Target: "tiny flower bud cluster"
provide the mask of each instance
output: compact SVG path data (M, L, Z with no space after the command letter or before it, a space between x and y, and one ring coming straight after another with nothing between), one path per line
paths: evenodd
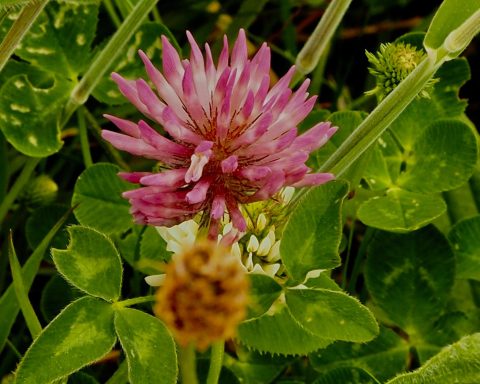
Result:
M387 43L381 45L379 50L374 54L367 51L365 53L370 64L369 71L376 79L376 87L372 90L365 93L369 94L376 94L380 101L389 94L402 81L409 75L426 56L424 52L409 44L399 43ZM436 79L432 79L420 93L419 96L428 98Z

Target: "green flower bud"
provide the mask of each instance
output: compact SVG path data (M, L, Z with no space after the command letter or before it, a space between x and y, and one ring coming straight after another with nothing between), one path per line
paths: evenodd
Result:
M424 52L409 44L399 43L387 43L381 45L379 50L376 54L366 51L366 55L369 62L372 66L368 68L370 73L376 78L376 87L365 94L376 94L380 101L385 97L409 75L423 59L426 55ZM433 79L428 82L426 87L420 92L419 96L429 98L429 95L433 88L433 84L437 82L437 79Z
M47 205L52 203L56 200L58 189L58 187L54 180L47 174L43 174L38 176L31 180L29 184L25 188L19 197L19 201L24 205L32 209L40 206Z

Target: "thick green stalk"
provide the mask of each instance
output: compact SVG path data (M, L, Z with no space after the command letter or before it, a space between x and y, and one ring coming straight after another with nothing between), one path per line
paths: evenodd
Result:
M25 164L22 171L13 185L5 197L0 205L0 226L11 206L25 185L29 180L36 166L40 162L41 158L29 158Z
M480 8L472 15L461 25L456 29L449 34L445 40L443 44L442 48L450 54L452 58L458 56L466 47L477 34L480 33Z
M442 64L443 60L435 63L429 55L420 63L414 71L389 94L370 114L360 125L342 144L321 167L319 171L326 172L331 172L338 176L343 174L355 160L357 160L381 135L388 127L401 113L424 87L428 81Z
M320 168L321 171L327 171L339 175L343 174L354 161L373 144L388 127L413 100L444 62L459 55L475 35L480 32L480 9L460 26L450 33L440 49L431 52L410 74L407 78L403 81L380 103L360 125Z
M40 13L48 2L48 0L40 0L31 5L26 5L23 9L19 16L10 29L0 45L0 72L3 68L24 36L28 31Z
M87 71L80 81L73 90L64 112L62 126L67 121L78 107L84 104L104 74L109 70L124 47L143 22L158 0L140 0L116 32L102 51L97 55Z
M325 12L314 31L307 41L297 57L296 64L297 71L305 75L311 72L317 65L320 59L324 54L333 35L341 21L352 0L335 0L330 2Z
M216 384L218 383L223 363L224 351L225 345L223 340L213 344L211 348L210 364L206 384Z
M119 9L121 14L123 18L126 18L133 8L133 5L131 1L129 0L115 0L118 10Z
M196 355L194 345L190 344L189 346L185 347L179 347L179 364L182 384L198 384L198 380L196 370Z

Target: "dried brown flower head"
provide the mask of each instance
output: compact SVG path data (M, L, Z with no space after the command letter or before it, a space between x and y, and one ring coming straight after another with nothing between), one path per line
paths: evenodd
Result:
M201 240L190 248L174 256L173 260L166 268L166 274L165 281L156 294L157 299L154 309L155 314L164 321L171 330L180 345L185 346L192 343L200 350L204 350L215 341L223 340L234 336L238 324L245 316L248 291L248 280L244 270L239 261L224 248L211 241Z

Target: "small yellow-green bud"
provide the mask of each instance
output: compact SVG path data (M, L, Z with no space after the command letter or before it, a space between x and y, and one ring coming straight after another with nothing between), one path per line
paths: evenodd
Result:
M56 199L58 191L58 187L54 180L47 174L43 174L36 177L32 180L27 185L19 197L19 201L23 204L29 208L36 208L40 206L47 205L53 203Z

